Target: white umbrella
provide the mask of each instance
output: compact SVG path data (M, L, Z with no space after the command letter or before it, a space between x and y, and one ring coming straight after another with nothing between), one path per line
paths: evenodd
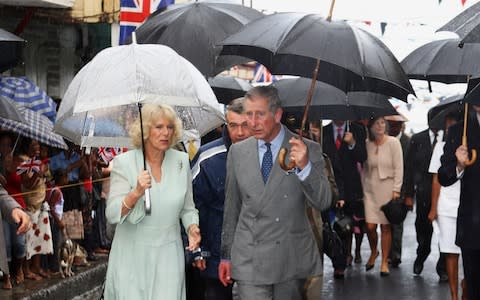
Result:
M189 62L170 48L162 45L138 44L133 44L108 48L96 55L75 77L68 88L59 108L55 128L56 132L82 146L126 146L128 142L127 134L130 120L134 118L139 110L137 104L144 103L168 104L175 108L186 130L195 128L202 135L221 125L224 121L223 114L215 96L208 83L198 70Z
M68 139L81 146L129 146L128 129L128 118L135 117L138 113L137 103L150 103L169 104L175 108L186 130L197 129L202 136L224 122L223 113L212 90L205 79L194 66L167 46L143 44L132 44L108 48L101 52L77 74L66 91L58 111L55 131ZM93 135L90 129L94 122Z

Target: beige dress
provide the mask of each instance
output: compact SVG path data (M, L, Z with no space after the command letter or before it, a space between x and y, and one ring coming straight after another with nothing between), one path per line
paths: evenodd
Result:
M393 137L387 136L387 140L381 145L377 146L373 141L367 140L366 145L368 157L363 170L362 179L364 194L364 201L366 222L374 224L390 224L381 210L381 206L391 200L393 191L400 192L403 178L403 157L401 145L398 139Z

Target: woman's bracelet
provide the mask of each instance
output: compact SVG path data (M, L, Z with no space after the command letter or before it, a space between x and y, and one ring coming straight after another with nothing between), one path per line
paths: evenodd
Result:
M122 202L122 205L129 210L133 209L132 208L132 207L127 206L126 202L125 204L125 198Z

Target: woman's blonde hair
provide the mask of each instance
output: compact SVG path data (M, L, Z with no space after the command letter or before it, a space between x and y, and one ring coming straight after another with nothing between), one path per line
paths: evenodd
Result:
M168 105L163 104L159 105L153 104L144 104L142 107L142 120L143 125L144 141L148 140L150 129L153 123L162 117L168 120L174 127L172 138L169 146L171 147L178 143L181 140L183 132L181 120L178 118L176 113L172 107ZM132 143L135 148L141 148L142 146L141 134L140 119L138 116L137 118L130 127L129 134L132 140Z

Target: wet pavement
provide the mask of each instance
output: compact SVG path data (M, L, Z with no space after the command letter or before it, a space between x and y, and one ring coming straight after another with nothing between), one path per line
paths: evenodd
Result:
M450 291L447 282L439 283L439 278L435 270L435 266L439 256L438 245L435 233L433 234L432 243L432 251L424 265L424 269L420 276L413 275L413 264L416 257L416 250L417 244L414 224L415 218L415 213L409 213L404 224L404 230L402 256L402 262L398 268L390 268L390 276L386 277L380 277L380 266L381 260L379 255L376 261L375 268L367 272L365 270L365 264L370 254L368 240L365 234L362 246L362 253L363 262L359 264L354 264L346 270L344 279L334 279L332 266L328 256L325 261L323 299L360 300L358 299L379 300L391 299L400 300L411 300L415 299L424 300L446 300L450 299ZM460 267L459 274L459 282L463 277L463 268L461 268L461 256L459 262Z
M415 213L409 213L404 225L402 262L398 269L390 268L390 277L380 277L380 256L376 261L375 268L366 273L364 265L370 253L366 235L362 245L362 254L363 262L359 264L354 264L346 270L344 279L334 279L330 260L326 258L325 263L323 299L360 300L358 299L379 300L391 299L400 300L411 300L415 299L428 300L450 300L450 293L447 283L440 283L435 270L435 265L439 255L436 236L433 234L432 245L432 252L425 263L423 273L417 277L413 273L413 265L416 255L416 241L414 225ZM20 286L14 287L11 291L0 290L0 299L87 299L99 299L102 284L106 269L106 255L88 267L79 268L77 275L69 279L55 278L38 282L28 281ZM459 272L459 277L463 279L463 272L462 267Z

